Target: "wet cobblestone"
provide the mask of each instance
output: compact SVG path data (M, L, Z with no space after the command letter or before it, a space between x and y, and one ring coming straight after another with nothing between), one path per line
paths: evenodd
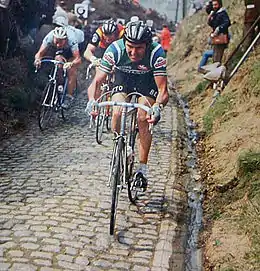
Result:
M122 270L145 271L170 270L170 258L174 249L172 244L175 236L176 222L174 217L168 215L167 210L174 207L173 193L174 179L171 166L174 152L173 143L176 139L177 124L176 107L172 104L167 105L163 113L162 121L154 129L153 145L151 151L149 163L149 183L147 191L138 200L137 206L131 205L128 199L126 190L122 191L119 202L116 229L116 233L114 237L109 236L110 190L106 184L112 148L111 134L104 135L104 145L98 145L95 141L94 131L90 129L84 110L86 103L84 96L79 96L75 105L67 112L68 120L64 123L60 121L47 131L40 132L36 124L29 130L5 140L1 143L0 158L0 270L28 271L33 270L47 271L58 270Z

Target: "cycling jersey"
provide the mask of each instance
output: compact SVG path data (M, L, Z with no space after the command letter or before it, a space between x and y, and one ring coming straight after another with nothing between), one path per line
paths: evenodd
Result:
M131 62L126 51L124 40L121 39L114 42L107 48L101 61L100 69L108 74L112 71L112 67L115 66L115 69L128 74L147 75L145 74L150 73L154 76L167 76L166 69L166 60L165 53L163 49L160 44L156 43L151 43L149 47L147 48L145 56L142 60L137 63Z
M109 43L110 44L106 43L106 42L104 34L102 30L102 26L100 27L99 27L93 35L90 43L94 45L95 47L99 47L105 49L111 44ZM118 39L122 38L122 37L124 33L124 27L120 24L117 25L116 36L114 40L118 40Z
M114 42L107 48L101 61L101 66L100 64L99 69L107 73L111 73L113 66L115 69L115 80L113 86L113 92L123 92L128 94L131 92L136 91L142 95L150 97L155 100L158 94L158 89L154 77L157 76L167 76L166 69L166 60L165 53L160 44L156 43L153 43L147 48L146 53L143 59L137 63L131 62L126 51L124 40L120 38L120 40Z
M66 44L64 49L66 49L70 48L72 52L77 51L79 50L78 43L78 38L73 30L72 30L68 28L67 31L67 38L68 42ZM53 46L54 44L54 34L53 36L54 30L52 30L47 34L43 40L43 45L47 46L45 47Z

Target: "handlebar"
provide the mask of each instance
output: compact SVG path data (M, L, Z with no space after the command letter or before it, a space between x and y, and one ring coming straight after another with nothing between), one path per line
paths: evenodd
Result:
M58 64L64 65L65 63L66 62L59 61L52 59L43 59L42 61L41 59L41 63L47 62L52 63L55 65L60 65Z
M150 118L152 115L152 109L149 107L145 105L137 103L122 102L116 101L103 101L105 102L95 103L93 105L94 109L95 107L97 108L109 106L120 106L126 108L134 108L139 109L139 108L145 111L148 115ZM149 130L151 133L152 135L153 131L153 124L151 123L149 123ZM91 114L90 124L90 128L91 128L91 124L93 121L93 117Z
M150 117L152 114L152 109L149 107L145 105L137 103L122 102L116 101L103 101L105 102L96 103L95 102L94 107L98 107L113 106L119 106L127 108L139 108L147 112L147 113Z
M65 62L54 60L56 59L43 59L39 62L44 63L51 63L55 65L64 65L65 63ZM35 73L39 72L38 71L38 68L36 66Z

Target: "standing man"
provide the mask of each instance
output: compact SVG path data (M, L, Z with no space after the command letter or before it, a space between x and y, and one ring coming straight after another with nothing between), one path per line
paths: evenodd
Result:
M108 74L115 68L115 79L113 89L114 93L112 97L113 101L125 101L128 93L136 91L144 96L138 99L139 103L147 105L152 104L153 118L149 121L155 124L160 120L160 112L167 103L169 98L167 86L166 59L164 51L160 44L152 42L152 34L150 28L140 21L128 23L125 31L124 38L114 42L109 46L105 52L98 70L88 90L88 94L89 100L87 108L91 111L94 100L100 96L100 89L101 85L105 80ZM136 173L136 178L141 179L141 187L145 192L147 185L147 164L152 138L149 128L149 124L146 116L146 112L142 110L138 110L139 144L139 168ZM119 132L121 111L115 108L112 118L112 128L115 132Z
M209 26L211 26L213 30L213 32L210 36L214 37L218 36L220 34L224 34L228 35L228 27L231 25L229 17L226 11L222 6L222 0L213 0L212 2L212 6L213 10L210 13L208 17L208 22ZM213 47L214 54L213 55L213 62L221 62L224 52L224 51L227 47L227 44L214 44Z

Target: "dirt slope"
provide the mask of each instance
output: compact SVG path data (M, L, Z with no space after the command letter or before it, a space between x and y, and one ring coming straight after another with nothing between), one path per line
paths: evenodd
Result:
M211 88L204 90L207 83L203 81L202 75L197 73L197 69L202 53L207 47L207 39L211 29L206 24L206 13L203 11L183 21L172 47L172 51L169 57L170 66L169 73L176 82L178 91L188 98L193 121L197 123L201 138L197 147L201 172L201 181L203 185L205 194L204 211L204 231L201 236L201 245L204 249L204 262L205 270L260 270L260 194L260 67L260 47L255 49L225 90L220 98L215 104L213 108L209 108L213 92ZM231 31L233 38L225 57L229 54L241 38L244 7L242 0L234 1L225 1L232 23Z

